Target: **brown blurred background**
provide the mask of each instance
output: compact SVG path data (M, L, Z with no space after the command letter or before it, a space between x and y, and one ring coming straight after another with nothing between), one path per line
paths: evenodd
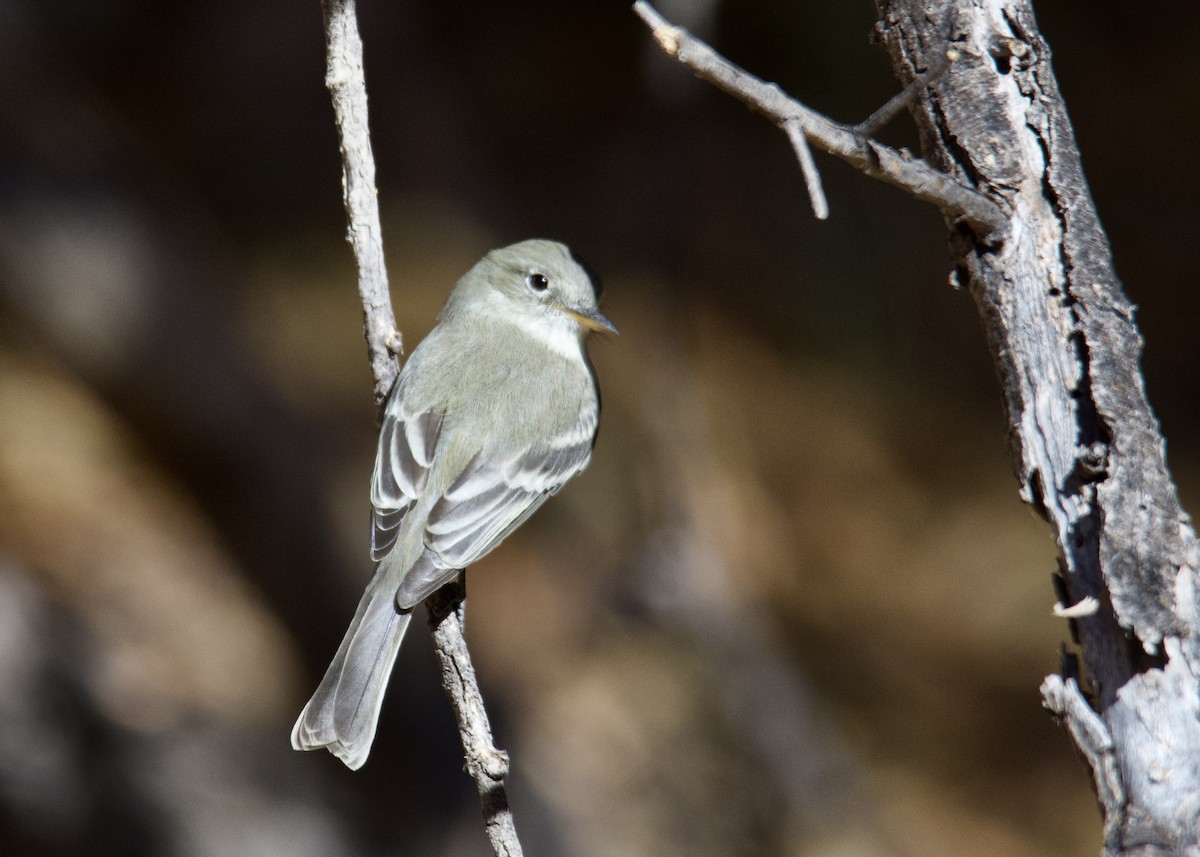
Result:
M591 469L470 575L469 636L500 744L514 754L511 798L529 855L1089 855L1099 850L1099 823L1084 768L1038 703L1038 682L1056 668L1066 625L1051 616L1054 543L1016 497L996 385L970 297L952 290L938 213L819 155L833 215L814 222L791 152L779 131L661 57L626 3L361 2L385 239L398 318L410 349L430 326L450 285L487 248L534 235L567 240L606 275L606 310L624 334L592 346L605 394L605 420ZM369 574L367 495L375 428L351 255L344 242L336 135L324 86L319 3L6 0L0 4L0 821L3 855L486 855L477 805L423 627L405 641L370 763L353 775L327 754L294 754L286 740L293 719L327 664ZM1194 33L1200 8L1061 0L1038 7L1116 260L1147 336L1146 373L1186 504L1196 488L1196 173L1180 169L1200 136ZM859 121L897 89L885 54L869 44L871 2L674 2L659 7L753 71L840 120ZM907 119L882 136L913 146Z

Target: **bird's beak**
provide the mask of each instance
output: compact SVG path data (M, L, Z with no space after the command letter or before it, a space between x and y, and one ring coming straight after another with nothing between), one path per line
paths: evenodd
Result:
M564 311L582 325L594 331L601 332L609 332L615 334L620 334L615 325L597 310L586 310L564 307Z

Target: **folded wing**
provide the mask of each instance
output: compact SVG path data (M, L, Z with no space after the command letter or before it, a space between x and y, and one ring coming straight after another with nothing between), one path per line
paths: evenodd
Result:
M477 454L433 506L425 528L426 551L403 579L396 602L403 608L419 603L461 569L470 565L488 553L589 462L596 431L596 415L588 412L572 430L546 444L537 444L502 455Z

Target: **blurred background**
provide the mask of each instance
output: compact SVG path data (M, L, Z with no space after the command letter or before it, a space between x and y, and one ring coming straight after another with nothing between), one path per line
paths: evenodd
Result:
M468 635L500 745L514 755L510 799L529 855L1091 855L1101 827L1084 766L1039 704L1038 683L1057 666L1067 627L1052 616L1053 540L1016 497L996 383L970 297L953 289L939 214L818 153L833 214L814 222L791 150L778 130L663 57L625 2L360 2L385 239L397 316L410 349L430 327L449 286L488 248L535 235L568 241L606 276L606 311L623 333L591 347L604 387L605 417L592 467L470 575ZM0 18L0 851L6 855L487 855L477 802L424 628L414 624L399 658L374 751L365 769L351 774L329 755L293 753L288 730L330 659L370 573L368 498L376 419L341 199L337 139L324 83L319 3L2 0ZM1038 7L1103 222L1148 341L1144 367L1186 506L1196 498L1198 377L1194 365L1197 173L1177 168L1200 139L1195 32L1200 8L1061 0ZM870 44L871 2L665 1L658 7L749 69L839 120L858 122L897 90L885 52ZM898 146L916 144L906 116L881 135Z

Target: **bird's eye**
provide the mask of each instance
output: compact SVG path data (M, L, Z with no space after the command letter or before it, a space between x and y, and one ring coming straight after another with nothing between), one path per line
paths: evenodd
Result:
M526 276L526 281L530 288L537 292L543 292L549 287L549 281L546 275L539 273L532 273Z

